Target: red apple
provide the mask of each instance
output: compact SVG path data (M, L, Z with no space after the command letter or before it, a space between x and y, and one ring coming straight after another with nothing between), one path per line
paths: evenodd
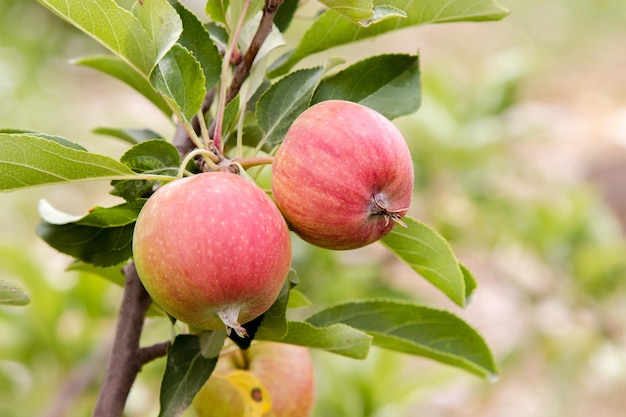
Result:
M309 350L303 347L273 342L255 342L246 350L235 350L220 358L212 376L194 399L194 408L198 417L244 417L245 402L250 406L261 403L258 408L264 410L263 417L308 417L311 413L314 401L314 370ZM241 395L241 388L247 389L246 395ZM258 381L259 386L254 386L251 381ZM263 398L263 393L267 393L270 399ZM242 373L249 373L247 380ZM235 384L239 385L236 389Z
M291 228L304 240L321 247L332 249L352 249L368 245L386 235L396 223L403 224L400 219L405 215L410 203L413 185L413 165L408 147L401 133L390 121L376 111L356 103L337 100L319 102L305 111L292 124L275 156L272 171L272 190L275 201Z
M160 188L149 199L140 213L135 226L133 241L133 254L139 277L153 300L172 316L199 329L216 330L226 325L244 336L245 330L238 323L246 323L266 311L275 301L288 274L291 255L291 246L288 228L281 214L271 199L255 184L235 174L216 172L200 174L171 182Z

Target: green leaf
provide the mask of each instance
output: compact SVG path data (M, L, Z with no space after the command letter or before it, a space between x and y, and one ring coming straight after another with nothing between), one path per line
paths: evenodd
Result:
M477 287L477 282L475 278L469 269L463 264L459 264L462 272L465 284L466 294L465 293L466 301L466 305L470 303L472 297L474 292Z
M291 289L289 296L288 308L299 308L311 306L312 304L311 300L307 298L304 294L296 289Z
M120 159L121 162L136 172L143 172L162 173L165 175L175 175L178 168L181 162L178 151L172 144L165 140L161 139L150 139L142 142L134 146L124 153Z
M100 71L123 82L138 92L147 99L169 118L172 114L172 110L162 97L155 91L146 78L138 73L125 62L117 57L106 55L100 55L96 56L92 56L76 59L71 61L73 64L92 68Z
M289 299L291 284L289 279L287 279L277 299L270 308L265 312L260 326L257 331L255 337L276 340L281 339L287 332L287 325L286 312Z
M510 12L494 0L452 0L443 2L439 0L375 0L373 5L389 7L404 11L408 17L387 19L369 27L362 27L354 24L346 19L340 14L333 10L327 10L316 20L303 36L296 48L283 62L268 75L272 78L286 73L297 63L307 56L338 46L406 27L430 23L437 23L459 21L478 21L502 19Z
M256 113L258 124L264 132L264 139L274 145L279 144L283 139L288 129L293 122L309 105L314 92L320 81L324 68L320 66L309 69L300 70L292 73L277 82L267 89L257 102Z
M172 177L176 177L181 162L179 154L176 148L168 142L162 139L154 139L144 141L131 148L121 157L120 161L135 172L147 174L155 174ZM132 201L136 199L146 197L154 188L160 182L153 180L124 180L120 181L112 181L113 189L110 194L121 197L128 201Z
M357 23L362 20L370 19L373 15L373 4L372 0L319 0L319 2L323 4L328 8L340 14L354 23Z
M230 0L208 0L206 4L205 10L207 14L213 21L223 23L221 24L226 24L226 12L230 4Z
M173 5L183 22L183 31L179 43L191 52L198 61L202 68L205 79L205 87L207 91L213 87L219 82L221 75L222 58L206 27L201 22L196 15L178 1Z
M148 1L136 1L132 8L132 12L139 21L151 39L155 49L156 62L160 61L171 47L176 43L183 30L182 22L176 10L171 6L167 0L152 0Z
M123 129L103 127L100 127L93 130L93 132L97 134L106 135L120 139L134 145L143 141L151 139L164 139L161 135L149 129Z
M122 269L123 265L117 265L105 267L100 267L80 261L74 261L67 267L67 271L74 271L85 272L99 276L123 288L125 282L125 278Z
M218 358L205 358L202 353L199 335L178 335L168 350L166 367L160 390L160 410L159 417L173 417L178 416L191 405L193 399L209 378L215 368Z
M43 221L36 228L37 235L52 247L61 252L87 263L102 267L115 266L129 259L132 255L132 239L135 222L145 200L137 200L108 208L96 207L87 215L79 218L59 212L42 199L39 208Z
M0 280L0 305L22 306L26 305L30 302L30 298L29 294L18 288L5 282Z
M408 228L394 227L390 233L381 240L384 245L423 277L430 282L461 307L465 306L466 300L466 290L464 277L458 262L451 248L445 239L444 239L432 229L415 219L405 216L403 220Z
M170 104L175 109L178 116L182 116L188 123L197 113L200 109L206 93L205 84L205 78L200 64L195 58L189 50L178 44L176 44L157 65L150 76L150 81L152 85Z
M291 23L294 17L299 4L299 0L284 0L280 6L276 14L274 19L274 23L280 31L281 33L285 32Z
M307 321L316 326L327 326L341 323L363 331L373 336L373 344L388 349L428 358L460 368L482 377L495 378L497 371L492 354L484 340L473 328L450 312L424 307L411 302L386 300L369 300L371 301L352 302L335 306L324 310L308 318Z
M84 151L88 151L82 145L72 142L65 138L56 135L52 135L25 130L17 129L0 129L0 133L15 134L27 134L27 135L39 137L53 141L61 145L74 149Z
M123 59L141 73L145 75L149 74L157 59L157 48L153 40L141 23L131 12L121 7L113 0L37 0L43 5L62 18L89 35ZM166 0L152 0L159 3L166 2Z
M333 99L352 101L365 105L377 111L390 119L417 111L421 102L421 93L419 63L418 55L389 54L385 55L374 56L358 62L343 70L321 81L312 99L312 104Z
M397 18L406 18L407 14L402 10L396 7L388 5L383 5L377 6L373 9L373 14L370 18L358 21L359 25L364 27L368 27L372 25L383 21L388 19Z
M108 180L119 179L131 179L137 175L127 167L111 158L66 146L45 137L28 134L0 134L0 190L12 190L42 185L87 180L104 179Z
M296 321L288 321L288 332L283 338L277 339L268 338L264 340L270 340L329 351L329 352L357 359L364 359L368 354L371 346L372 338L363 332L344 324L335 324L318 326L308 322Z

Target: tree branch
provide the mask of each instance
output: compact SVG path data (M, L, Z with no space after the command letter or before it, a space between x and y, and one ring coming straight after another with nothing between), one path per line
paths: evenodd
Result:
M228 104L238 93L249 73L253 63L262 45L265 41L267 37L271 32L274 18L283 0L266 0L263 10L263 14L260 23L248 49L243 58L236 67L231 84L226 95L226 104Z
M129 263L123 270L126 279L115 337L104 378L93 415L95 417L118 417L122 416L127 397L139 371L145 363L158 357L165 355L168 343L158 345L158 350L153 347L140 349L139 345L140 337L147 310L151 303L151 299L139 279L134 263Z

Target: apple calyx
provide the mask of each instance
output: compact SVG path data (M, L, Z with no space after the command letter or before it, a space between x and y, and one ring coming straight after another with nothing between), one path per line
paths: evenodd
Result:
M226 329L227 335L230 335L231 330L234 330L239 337L244 338L248 336L246 329L238 322L238 317L240 308L236 306L229 306L222 310L215 312L220 319L226 325Z
M370 215L378 215L382 216L385 220L385 227L389 225L389 221L392 221L401 226L408 229L408 225L402 221L402 213L406 211L408 208L397 210L391 210L387 209L384 197L379 194L372 194L372 204L370 210Z

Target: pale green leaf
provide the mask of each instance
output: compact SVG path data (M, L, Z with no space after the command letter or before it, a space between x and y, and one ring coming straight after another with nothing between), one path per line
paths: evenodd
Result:
M142 76L122 60L114 56L104 55L86 57L73 60L71 63L96 69L125 83L137 91L156 106L162 112L169 118L172 114L172 110L165 101L162 96L157 93L146 78Z
M128 129L104 127L100 127L93 130L93 132L97 134L106 135L117 138L134 145L147 140L154 139L164 139L161 135L149 129L138 129L128 128Z
M0 305L22 306L26 305L30 302L30 298L29 294L19 288L0 280Z
M44 137L27 134L0 134L0 190L12 190L42 185L85 180L105 179L109 180L141 178L126 166L109 157L80 150L65 146Z
M137 18L129 11L121 7L113 0L37 0L56 14L92 37L116 54L121 57L142 74L147 75L155 64L157 60L156 46L148 33ZM157 0L161 2L167 0Z
M396 7L388 5L383 5L379 6L376 6L373 11L373 15L368 19L361 20L357 23L364 27L368 27L372 25L383 21L388 19L395 18L406 18L407 14L402 10Z
M319 2L323 4L328 8L333 10L355 23L357 23L362 20L367 20L372 18L374 14L373 9L373 4L372 0L319 0Z
M373 336L373 344L388 349L425 357L460 368L482 377L495 378L497 374L497 369L491 352L484 340L473 328L452 313L423 306L408 301L390 300L370 300L342 304L328 308L310 317L306 320L316 326L329 326L341 323L363 331Z
M282 339L264 339L270 340L329 351L330 352L357 359L364 359L368 355L372 340L370 336L348 325L342 324L337 324L318 326L308 322L294 321L288 321L288 332Z
M160 61L171 47L176 43L183 30L182 22L178 14L167 0L150 0L148 1L137 1L132 8L132 12L139 21L149 36L155 49L155 62Z
M334 10L327 10L314 22L301 39L295 50L272 71L269 75L273 77L284 74L290 70L294 65L307 56L338 46L403 28L422 24L461 21L480 21L501 19L510 12L495 0L452 0L444 2L440 0L374 0L374 6L386 6L389 12L389 7L404 11L407 18L388 18L368 27L363 27L353 23Z
M459 306L466 306L466 295L465 280L457 259L447 241L429 227L415 219L405 216L402 220L407 224L407 228L397 226L386 236L381 241L384 245L417 272L440 290Z

